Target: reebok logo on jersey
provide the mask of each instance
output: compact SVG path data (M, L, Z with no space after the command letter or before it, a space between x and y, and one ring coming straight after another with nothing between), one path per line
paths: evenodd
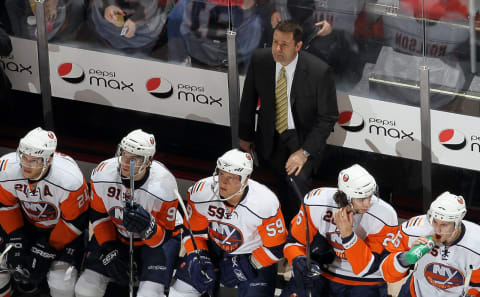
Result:
M85 78L85 73L83 69L78 65L73 63L63 63L58 67L57 71L59 76L65 81L73 84L77 84L82 82Z
M439 133L439 140L442 145L452 150L458 150L463 149L466 145L466 138L464 134L457 130L453 129L445 129Z
M463 286L464 282L464 278L463 273L453 267L445 265L438 263L431 263L424 268L425 273L425 277L428 282L433 286L443 290L446 290L450 288L459 286Z
M363 117L359 114L355 112L351 111L344 111L339 114L338 124L347 131L352 132L358 132L362 130L364 128L365 124Z
M149 79L146 84L146 88L149 93L154 96L161 99L165 99L170 97L173 93L173 87L171 83L167 80L163 78L159 77L155 77Z

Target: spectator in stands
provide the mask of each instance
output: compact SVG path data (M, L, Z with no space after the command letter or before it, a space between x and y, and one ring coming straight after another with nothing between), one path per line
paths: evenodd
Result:
M333 71L337 76L337 89L339 81L347 83L351 86L360 79L364 62L360 54L360 50L357 38L365 28L361 20L365 20L365 0L359 0L355 1L347 0L275 0L274 11L271 16L271 24L273 29L280 20L293 19L302 26L304 33L303 42L303 46L305 50L319 57L332 67Z
M370 82L370 89L379 99L404 104L420 106L418 91L407 87L395 87L392 83L403 83L413 85L418 85L419 78L418 67L424 64L423 56L425 48L426 63L430 68L430 84L436 89L441 89L450 93L443 94L431 90L430 98L431 108L441 108L456 98L451 93L462 92L468 89L472 76L468 71L470 58L469 52L468 7L463 0L453 0L449 1L437 0L425 1L423 7L421 1L409 0L394 1L390 0L380 0L381 4L386 7L393 7L395 2L398 10L395 15L387 13L380 17L383 25L382 30L377 30L378 39L383 40L383 46L371 76L382 79L384 83ZM421 20L424 15L426 19L426 34L423 33L423 24ZM427 41L424 46L424 36Z
M88 18L88 22L90 27L96 34L99 39L109 46L120 50L150 52L156 44L164 28L167 18L166 6L161 6L162 1L152 0L134 0L130 1L122 0L92 0Z
M232 1L222 0L207 0L203 1L193 0L180 0L168 16L168 53L169 61L191 65L191 59L212 67L222 67L227 66L227 38L226 34L229 29L236 31L237 62L241 65L240 72L248 65L253 50L258 47L262 36L262 28L256 0L236 0ZM228 18L231 13L231 19Z
M84 0L47 0L44 2L47 39L51 40L55 37L66 37L75 32L84 21L86 8ZM18 37L30 39L36 39L37 35L36 26L36 6L34 0L6 0L5 4L9 17L13 34Z
M338 117L335 83L332 71L325 63L315 56L300 50L302 46L302 29L296 22L289 20L278 23L274 31L272 48L258 50L254 52L245 81L240 108L239 123L239 135L241 148L250 153L256 152L260 165L275 174L279 198L287 225L299 209L299 200L284 178L291 175L299 186L303 195L311 189L312 176L319 168L328 137ZM256 112L259 99L258 122L256 127Z
M306 291L311 290L313 296L331 296L354 297L363 296L374 297L387 297L387 286L379 270L380 263L387 253L387 244L395 239L398 223L397 215L393 207L377 196L377 184L372 175L359 165L356 164L341 171L338 177L338 188L330 188L324 187L312 190L304 198L305 209L302 208L292 222L284 254L293 267L293 278L282 293L282 297L292 296L307 297ZM307 266L306 238L311 243L311 268Z
M0 56L9 56L12 50L12 46L11 41L9 36L5 30L3 25L0 20ZM4 70L3 63L1 63L2 67L0 67L0 98L8 96L8 94L11 88L11 83Z

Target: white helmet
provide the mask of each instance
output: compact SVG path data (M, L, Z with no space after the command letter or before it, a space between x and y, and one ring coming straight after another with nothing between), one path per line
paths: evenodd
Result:
M466 207L465 202L463 197L452 194L447 191L437 197L431 204L429 209L427 213L427 217L431 225L433 225L433 218L437 219L441 221L450 222L455 222L455 230L459 227L462 220L466 214Z
M156 146L154 135L145 132L140 129L138 129L131 132L126 136L122 139L119 145L119 150L123 150L133 154L145 157L146 160L148 160L154 156L155 152L155 144Z
M245 181L251 174L253 170L253 161L251 155L245 152L243 152L237 149L233 149L228 151L221 156L217 160L216 173L219 169L225 171L229 173L239 175L241 178L242 185Z
M24 137L20 139L19 145L17 149L17 153L20 161L21 159L21 155L24 154L33 157L41 157L43 160L43 168L40 177L42 176L45 171L47 167L49 158L53 155L56 149L57 143L57 139L55 135L52 131L48 131L38 127L27 133Z
M366 198L372 195L376 192L377 187L376 182L372 175L369 174L364 168L357 164L354 165L341 171L338 177L338 189L345 193L349 204L353 198Z
M253 161L251 155L245 152L243 152L237 149L232 149L223 154L222 156L217 159L217 165L215 171L213 175L213 179L212 190L217 198L223 201L229 200L235 196L240 193L245 189L247 185L246 180L251 174L253 170ZM219 190L217 186L218 181L217 177L219 169L232 174L239 175L241 179L241 186L237 192L233 194L228 197L222 198L219 193Z

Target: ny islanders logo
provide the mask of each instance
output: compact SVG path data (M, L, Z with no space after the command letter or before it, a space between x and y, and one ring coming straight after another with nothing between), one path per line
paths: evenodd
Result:
M223 222L215 221L211 221L209 225L209 236L214 239L215 243L225 251L228 253L235 251L243 242L243 236L240 230L232 224L228 224Z
M77 84L82 82L85 78L85 73L83 69L78 65L73 63L63 63L58 67L57 71L59 76L65 81L73 84Z
M59 212L57 208L54 204L45 201L35 202L30 202L22 201L22 206L29 218L35 221L40 222L47 221L56 220Z
M359 114L353 111L344 111L339 114L338 124L347 131L352 132L358 132L362 130L364 128L365 124L363 117Z
M163 78L159 77L155 77L149 79L146 84L146 88L149 93L154 96L161 99L165 99L170 97L173 93L173 87L171 83L167 80Z
M465 135L461 132L457 130L453 129L445 129L439 133L439 140L442 145L452 150L458 150L463 149L466 145L466 139Z
M446 290L453 287L463 286L464 282L464 275L457 269L453 267L438 263L431 263L425 267L424 272L425 277L428 282L433 286L443 290Z

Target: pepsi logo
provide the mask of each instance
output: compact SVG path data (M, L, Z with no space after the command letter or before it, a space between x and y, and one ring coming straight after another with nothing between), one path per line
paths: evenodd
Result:
M57 70L58 74L61 78L67 82L75 84L81 83L85 78L85 73L83 69L78 65L73 63L64 63L59 66Z
M438 263L430 263L425 267L424 272L425 277L428 282L433 286L440 289L445 290L449 289L453 287L463 286L464 282L464 276L462 272L457 269L453 267Z
M363 117L359 114L355 112L351 111L344 111L339 114L338 124L347 131L352 132L356 132L360 131L364 128L365 124Z
M439 140L442 145L452 150L458 150L463 149L466 145L466 138L464 134L457 130L453 129L446 129L442 131L441 131L439 135Z
M171 83L167 80L163 78L157 77L153 78L151 78L147 81L146 86L147 91L152 95L158 98L163 99L169 98L173 93L173 87Z

